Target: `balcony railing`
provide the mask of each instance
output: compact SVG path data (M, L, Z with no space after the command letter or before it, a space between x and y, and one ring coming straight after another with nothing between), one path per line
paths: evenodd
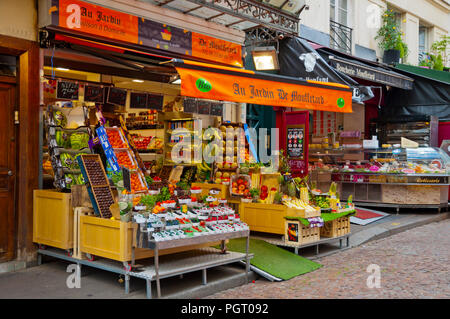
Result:
M343 52L350 54L352 53L352 29L344 25L331 20L330 21L330 47Z

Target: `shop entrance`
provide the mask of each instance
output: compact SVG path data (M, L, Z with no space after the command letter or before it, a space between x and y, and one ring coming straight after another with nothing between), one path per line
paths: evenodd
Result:
M14 220L15 198L15 141L14 114L14 108L16 97L15 78L4 77L0 76L0 124L0 153L0 241L0 262L8 261L14 258L14 241L15 225Z

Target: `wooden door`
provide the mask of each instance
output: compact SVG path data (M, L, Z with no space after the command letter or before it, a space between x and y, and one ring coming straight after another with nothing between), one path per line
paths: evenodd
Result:
M16 99L15 90L15 85L10 83L5 83L0 81L0 262L8 261L14 258L15 244L15 220L14 216L15 206L15 178L16 174L15 167L15 141L14 112L14 107Z

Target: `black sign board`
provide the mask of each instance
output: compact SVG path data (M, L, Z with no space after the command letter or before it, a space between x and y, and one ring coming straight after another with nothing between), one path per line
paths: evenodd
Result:
M147 94L148 98L147 103L147 108L150 109L161 111L162 111L163 107L163 102L164 96L159 94Z
M61 80L57 82L57 99L76 100L78 100L79 92L79 84L75 82L69 81L63 81Z
M183 102L184 112L187 113L196 113L198 112L197 107L197 100L192 98L185 98Z
M449 183L449 177L447 176L436 176L431 175L427 176L408 176L408 183L421 184L441 184L448 185Z
M104 103L104 88L100 86L92 85L87 85L89 84L85 85L84 94L84 101L88 102L103 103Z
M207 101L198 101L198 113L200 114L209 115L210 113L211 103Z
M123 180L124 186L124 187L127 191L131 192L131 177L129 169L125 167L122 167Z
M287 126L287 145L286 143L287 150L287 156L290 158L304 158L304 147L303 149L304 143L304 125L297 125L293 126Z
M223 114L223 109L224 105L221 103L212 103L211 106L210 111L210 115L219 116L221 117Z
M141 108L139 109L147 108L147 93L130 92L130 108Z
M125 106L126 102L127 90L122 89L113 87L110 87L109 89L107 102L111 104L113 104L121 106Z

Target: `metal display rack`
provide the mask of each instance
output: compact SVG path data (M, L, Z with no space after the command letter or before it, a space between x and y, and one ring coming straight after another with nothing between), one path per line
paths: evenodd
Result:
M142 279L146 280L146 295L148 299L152 298L151 282L156 280L157 286L157 298L161 297L159 282L160 279L172 277L202 270L202 284L207 285L207 269L234 263L244 260L246 260L246 276L248 281L249 265L249 260L254 256L247 253L228 252L224 253L217 249L211 248L202 248L164 256L164 260L160 263L157 257L158 263L151 262L151 259L137 269L132 270L124 268L121 263L110 259L102 258L98 260L94 260L78 259L71 256L62 250L54 248L48 248L44 249L40 248L38 251L38 265L42 264L42 256L48 256L70 262L76 264L81 267L83 265L115 273L124 276L125 282L125 294L129 294L130 282L131 277Z

